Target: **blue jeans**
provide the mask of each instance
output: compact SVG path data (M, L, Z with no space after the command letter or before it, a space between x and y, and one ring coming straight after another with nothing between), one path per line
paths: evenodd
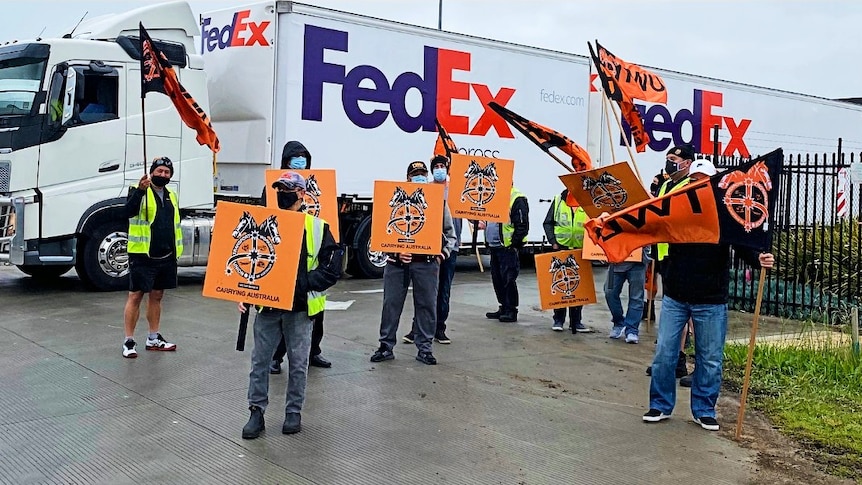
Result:
M670 415L675 405L677 385L675 375L675 368L677 363L682 332L689 318L693 319L695 340L695 370L692 378L691 395L691 413L696 418L716 416L715 407L721 387L723 354L727 325L727 304L691 304L677 301L665 295L662 300L658 332L658 342L652 367L652 374L650 388L650 407Z
M606 301L612 316L613 326L625 325L625 335L633 334L638 335L640 321L643 317L645 273L646 265L642 263L630 264L629 270L622 272L615 272L613 264L609 266L604 289ZM628 307L624 316L621 300L622 285L628 280Z

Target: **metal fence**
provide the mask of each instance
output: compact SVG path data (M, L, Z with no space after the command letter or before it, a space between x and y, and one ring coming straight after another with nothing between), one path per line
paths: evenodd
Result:
M862 161L862 153L842 153L840 139L837 152L818 154L784 154L776 211L772 214L773 240L772 251L776 257L776 268L768 274L761 309L763 314L833 324L848 323L851 306L857 306L862 298L862 215L860 209L862 198L859 184L843 184L848 214L839 217L837 207L839 191L839 171L849 167L850 163ZM734 258L731 274L729 305L735 309L754 311L758 278L739 259ZM714 161L718 169L735 167L746 159L705 156Z

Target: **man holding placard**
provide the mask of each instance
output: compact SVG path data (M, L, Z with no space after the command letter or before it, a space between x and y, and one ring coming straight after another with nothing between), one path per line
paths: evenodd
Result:
M448 258L455 245L455 233L450 212L444 201L438 208L432 208L428 211L443 210L441 233L435 233L434 238L442 238L440 254L417 254L405 252L388 253L387 264L384 269L383 284L384 293L380 327L379 347L370 358L371 362L377 363L394 359L393 349L396 343L397 331L408 288L411 281L413 286L414 317L415 323L415 344L418 350L416 360L428 365L436 365L437 361L432 352L432 341L436 327L436 308L440 263ZM415 161L409 164L407 171L407 180L415 184L428 184L428 169L423 161ZM424 226L426 214L416 215L408 212L401 218L410 226L416 221L422 221L422 225L430 230L431 226ZM423 202L417 202L417 207L424 209L428 206ZM417 199L425 189L416 189L415 195ZM389 221L390 225L398 221Z
M285 419L282 429L283 434L292 434L301 431L301 410L304 402L313 323L312 318L323 311L325 303L324 291L336 283L341 273L341 251L325 222L305 213L305 228L299 250L300 254L293 301L291 308L258 307L253 329L255 346L252 355L252 367L249 377L248 401L251 415L242 432L242 439L256 439L265 428L264 415L268 402L269 372L274 350L283 338L286 344L288 363L288 379L285 404ZM306 185L305 178L294 172L285 172L272 186L277 190L278 209L300 212ZM238 303L240 313L247 311L246 304Z
M548 240L554 250L573 249L579 249L583 248L584 232L584 223L587 218L586 212L579 204L574 208L568 205L569 194L568 189L564 189L561 193L555 196L543 222L543 229ZM573 334L577 332L591 332L591 329L582 324L582 305L568 307L570 329ZM552 330L563 332L567 308L553 308L553 319Z
M520 270L519 250L524 246L524 242L529 230L529 208L526 196L518 188L512 187L509 200L509 221L503 223L487 222L484 228L485 232L486 244L489 248L492 282L499 306L498 311L486 312L486 318L499 320L501 322L517 322L519 298L517 285L516 281Z

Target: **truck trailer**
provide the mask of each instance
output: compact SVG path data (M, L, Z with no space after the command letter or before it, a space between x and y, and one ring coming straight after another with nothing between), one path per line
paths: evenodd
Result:
M446 128L462 153L516 160L514 184L527 195L530 207L530 231L525 253L540 251L546 246L541 223L554 195L564 188L555 178L567 172L486 106L492 100L532 120L562 132L586 147L598 166L629 159L614 113L604 115L601 93L588 57L447 32L287 1L270 1L194 15L186 2L164 3L87 21L61 37L9 43L0 48L0 259L35 277L56 277L75 267L81 279L96 289L119 289L127 287L127 220L120 215L128 189L144 172L138 26L140 20L174 66L184 86L210 116L223 146L216 159L195 141L194 132L183 125L167 97L149 93L145 103L148 157L167 156L176 162L170 189L178 192L185 249L180 266L206 265L215 204L220 200L257 203L267 169L280 167L281 149L288 140L300 140L314 156L314 168L336 169L340 212L340 241L346 245L350 272L357 276L379 277L386 259L369 248L373 180L401 180L410 161L429 160L436 137L435 118ZM862 106L804 95L657 69L668 85L668 103L640 105L652 141L646 151L633 157L646 185L663 165L665 150L676 143L691 142L699 152L745 157L783 146L788 150L821 151L842 136L850 150L862 147L854 138L862 126ZM465 223L463 251L474 251ZM103 113L91 114L90 103L107 106ZM713 145L717 125L719 146Z

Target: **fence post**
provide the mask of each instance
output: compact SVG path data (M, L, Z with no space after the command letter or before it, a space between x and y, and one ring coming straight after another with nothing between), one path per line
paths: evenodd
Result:
M851 311L851 338L853 353L858 356L860 352L859 333L858 307L853 307Z

